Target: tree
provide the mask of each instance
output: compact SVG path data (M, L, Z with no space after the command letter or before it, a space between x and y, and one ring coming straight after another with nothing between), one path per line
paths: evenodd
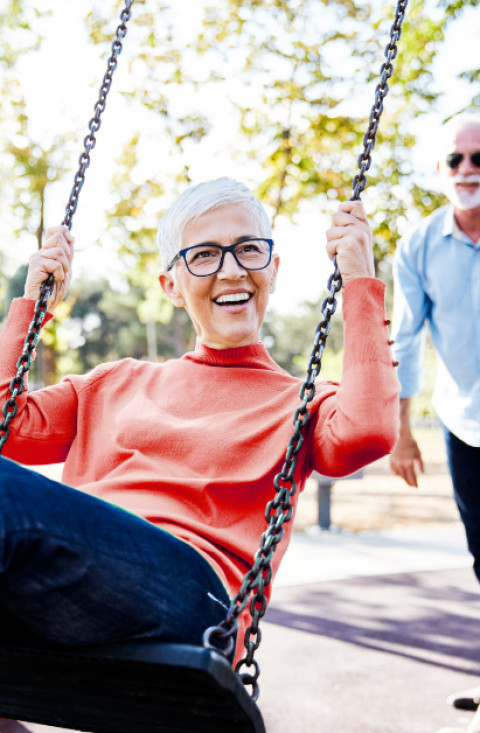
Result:
M16 74L16 65L20 57L25 53L37 51L41 44L41 37L35 35L34 23L43 14L20 0L11 0L5 13L0 14L3 44L0 54L0 67L3 71L0 89L2 100L1 112L0 163L3 173L0 189L0 205L5 235L4 244L13 248L20 231L34 233L39 248L43 235L45 206L47 187L62 176L66 170L64 162L64 139L53 136L49 145L45 146L34 140L29 128L29 120L23 90ZM36 371L39 383L50 383L56 379L55 351L54 347L56 322L47 327L45 340L38 348Z
M316 327L321 319L321 306L326 293L316 302L305 302L298 307L294 313L281 314L269 312L262 327L262 339L265 343L273 359L283 368L290 373L301 378L305 376L309 359L312 351ZM343 346L343 327L341 319L333 317L330 323L330 330L325 351L326 358L322 363L320 378L340 381ZM337 299L341 302L341 296Z
M65 163L66 153L66 138L54 137L49 146L45 147L33 140L28 128L28 117L25 110L25 101L20 97L10 99L15 116L12 122L11 135L7 135L0 156L9 174L5 177L0 195L3 200L10 200L13 213L10 231L6 234L6 238L12 245L21 232L34 233L38 249L43 245L45 207L48 187L63 176L67 170ZM58 318L46 325L44 338L37 348L36 372L39 385L54 383L58 377L56 365L56 332L59 322Z
M9 0L4 11L0 10L1 41L0 46L0 92L2 100L0 107L0 163L2 167L2 177L0 187L0 201L2 216L9 210L17 214L16 207L21 213L21 219L24 224L25 213L20 209L26 197L22 195L22 187L12 189L16 182L25 172L25 167L29 165L28 158L21 151L34 150L37 154L35 163L32 162L32 169L38 161L38 151L35 144L29 146L28 123L25 100L17 74L17 63L24 55L39 50L43 39L35 33L35 22L45 14L39 11L24 0ZM16 171L17 157L24 169Z
M127 357L142 359L149 359L148 326L138 318L138 311L143 298L143 287L131 285L124 292L113 289L107 280L92 280L76 279L67 299L60 307L64 310L57 333L58 342L57 347L59 353L58 368L62 376L68 373L83 373L103 362L113 361ZM168 323L155 328L156 351L155 358L161 361L177 356L174 347L173 331L179 328L178 323L174 318ZM193 346L193 328L185 328L183 322L180 336L182 353Z
M235 71L237 104L245 161L253 159L257 162L258 195L271 206L274 218L282 214L295 218L304 200L316 199L320 211L330 208L330 201L351 197L351 182L373 98L373 90L392 18L390 4L372 24L372 5L348 0L321 3L310 0L264 1L226 0L208 12L198 47L206 54L219 54L240 59ZM364 198L374 222L377 263L391 254L408 211L413 207L426 214L438 205L439 197L422 189L411 181L410 150L416 141L408 123L413 118L429 110L437 95L433 88L431 67L435 52L444 39L443 17L429 18L420 2L410 8L399 49L395 74L377 137L378 143L368 176L369 188ZM252 87L255 76L262 84L256 97L238 91L239 84ZM368 105L364 101L369 92L371 98Z

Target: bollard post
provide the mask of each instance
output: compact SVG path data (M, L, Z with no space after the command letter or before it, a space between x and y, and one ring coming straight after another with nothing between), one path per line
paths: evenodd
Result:
M334 483L333 479L316 473L315 476L317 480L318 512L318 519L317 524L321 530L329 530L331 526L331 490Z

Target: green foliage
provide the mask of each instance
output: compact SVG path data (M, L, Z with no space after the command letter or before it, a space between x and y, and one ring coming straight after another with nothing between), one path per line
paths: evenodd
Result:
M254 95L236 91L236 97L248 99L246 104L236 104L239 113L242 151L245 162L256 160L258 170L258 194L273 209L273 218L282 213L294 216L302 199L316 197L323 204L329 195L345 197L350 179L346 172L353 163L353 148L360 143L363 132L341 108L348 94L346 82L339 74L334 59L344 54L347 47L355 44L352 17L360 24L365 20L370 10L369 3L356 4L349 2L314 3L307 0L300 2L253 2L241 3L231 0L220 4L208 14L199 40L201 50L217 55L222 49L226 57L239 58L235 75L237 85L241 82L247 91L249 86L253 87Z
M65 312L58 314L62 319L58 332L59 373L62 377L67 373L84 373L102 362L111 361L127 357L142 359L150 358L146 323L138 319L138 311L143 298L143 288L138 286L129 286L127 293L112 289L107 280L94 281L77 279L63 307ZM192 326L186 317L181 312L177 318L170 319L169 323L155 326L155 353L152 357L161 361L180 355L193 346L194 338Z
M65 145L67 137L56 137L48 147L42 145L33 140L28 128L28 118L24 111L24 104L21 99L13 103L17 114L15 127L11 138L6 140L3 152L3 156L8 173L3 182L0 196L11 201L14 214L14 226L12 233L15 237L22 231L35 232L39 248L43 237L46 194L47 187L52 183L62 178L67 171Z
M262 338L274 360L287 371L293 375L301 377L305 375L312 349L316 326L321 319L321 307L323 300L327 295L326 291L316 303L305 302L294 313L282 314L268 313L262 328ZM343 339L343 329L341 316L337 314L332 317L330 331L325 352L326 358L322 363L322 378L339 381L341 373L341 354Z
M47 187L66 173L66 146L69 139L68 135L52 135L49 145L36 139L32 133L24 92L17 73L16 64L25 54L38 52L43 39L37 32L37 21L49 13L39 10L25 0L9 0L6 12L0 11L0 67L3 72L0 78L0 92L2 100L0 107L0 165L2 169L2 177L0 183L0 210L5 220L9 220L8 235L13 239L22 231L26 230L35 233L39 245L41 240Z
M49 11L41 10L25 0L6 0L0 11L0 27L3 31L0 46L0 65L7 69L13 68L18 60L26 53L39 49L42 39L35 33L35 21L40 17L46 15Z
M446 21L456 17L466 8L470 6L473 7L478 7L478 0L439 0L439 6L444 12Z
M242 2L226 0L207 13L198 48L204 53L240 54L241 64L235 79L248 87L257 76L260 90L253 103L237 104L245 163L253 159L258 165L258 195L273 209L273 218L282 213L294 219L304 200L315 198L321 212L330 209L332 200L350 198L355 163L367 125L365 97L373 95L393 14L392 4L385 6L378 20L372 23L373 10L368 3L356 4L342 0L326 3L292 0L285 2ZM444 38L442 17L434 19L425 14L424 3L415 3L409 10L395 65L395 75L379 132L372 166L368 174L369 189L365 197L367 208L374 216L376 258L378 263L392 253L399 235L398 225L405 221L412 207L418 207L423 214L437 199L411 183L411 149L416 144L408 122L429 110L436 97L431 70L434 55ZM246 98L235 87L236 97Z
M2 101L0 108L0 165L2 172L0 187L0 211L5 231L3 243L7 250L14 247L19 233L25 231L35 234L39 247L43 236L46 188L65 173L63 139L53 137L50 146L40 144L32 135L23 91L17 75L16 65L24 54L38 51L43 38L36 34L35 22L47 13L38 10L29 3L18 0L10 0L5 11L0 11L1 40L0 45L0 90ZM56 377L54 352L56 324L51 324L46 331L45 345L39 348L39 354L32 378L43 383L51 381ZM24 273L22 268L17 279L10 283L10 290L20 288L19 296L23 293Z

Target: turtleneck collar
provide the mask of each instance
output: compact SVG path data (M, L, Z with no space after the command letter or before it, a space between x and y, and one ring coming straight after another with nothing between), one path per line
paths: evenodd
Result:
M206 346L197 341L195 347L194 351L185 354L182 359L212 366L235 367L262 369L269 369L277 371L283 371L270 357L263 343L259 342L252 345L222 349L214 349Z

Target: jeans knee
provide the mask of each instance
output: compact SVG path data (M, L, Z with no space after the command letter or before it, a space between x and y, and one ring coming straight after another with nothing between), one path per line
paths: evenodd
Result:
M44 502L42 495L41 486L37 486L33 478L35 474L12 461L0 457L0 533L5 534L9 529L22 529L30 524L35 514L35 507L41 507Z
M11 490L15 484L15 477L11 467L13 465L12 462L0 456L0 511L3 512L7 511L7 504L11 502Z
M16 482L17 473L22 471L22 468L17 464L10 460L0 456L0 489L7 489L14 486Z

